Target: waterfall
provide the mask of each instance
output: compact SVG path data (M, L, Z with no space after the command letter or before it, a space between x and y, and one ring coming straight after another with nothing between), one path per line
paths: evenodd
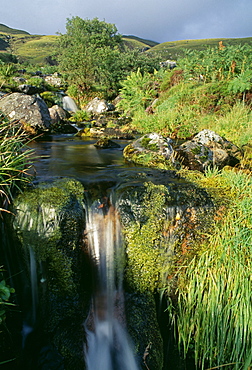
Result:
M72 98L68 96L64 96L62 99L63 109L65 109L65 110L70 112L74 112L74 113L78 111L78 108L75 102Z
M95 292L92 305L89 316L85 324L87 335L87 344L85 349L87 370L138 370L125 328L124 305L124 298L122 286L123 274L123 258L124 254L119 219L115 208L105 202L101 202L96 201L87 210L87 234L90 253L97 268L97 277L95 283Z

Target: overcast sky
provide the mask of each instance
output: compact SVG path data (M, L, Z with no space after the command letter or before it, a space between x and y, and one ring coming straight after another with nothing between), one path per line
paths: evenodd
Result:
M74 16L78 16L84 19L92 19L96 17L109 23L115 24L119 33L126 35L132 35L160 42L190 39L245 37L252 36L252 0L151 0L27 0L0 0L0 22L10 27L25 30L32 34L52 35L58 32L65 33L66 19Z

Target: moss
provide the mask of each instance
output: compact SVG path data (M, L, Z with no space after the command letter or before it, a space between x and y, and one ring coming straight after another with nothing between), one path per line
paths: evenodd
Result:
M128 223L124 228L124 232L126 243L127 264L126 273L126 280L128 285L131 289L142 293L147 291L152 292L160 285L160 272L165 261L162 253L165 247L164 242L163 233L165 221L165 215L164 211L165 205L169 196L167 188L162 185L155 185L151 183L145 183L143 190L142 195L137 194L138 200L142 202L138 211L137 216L134 221Z
M82 199L84 190L80 182L70 179L60 179L50 183L43 183L33 189L28 190L16 198L14 202L15 212L14 226L21 241L28 258L30 252L30 248L34 249L37 261L49 263L47 272L49 288L61 295L68 294L74 294L74 277L73 260L75 255L74 251L78 246L80 231L84 226L84 215L82 205Z
M160 169L165 170L175 170L174 166L173 165L170 161L165 159L165 157L159 154L154 151L148 150L139 151L134 148L132 144L130 144L124 148L123 155L126 160L143 166ZM156 144L152 144L155 145L156 148Z

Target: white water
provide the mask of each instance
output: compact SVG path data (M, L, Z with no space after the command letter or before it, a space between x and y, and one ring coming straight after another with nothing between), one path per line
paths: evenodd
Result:
M123 270L123 255L124 255L118 216L113 206L109 207L108 212L104 212L107 205L96 202L87 210L87 233L90 252L97 267L97 276L96 291L93 299L93 303L88 320L85 324L87 336L87 344L85 350L87 370L136 370L138 369L125 328L124 303L124 297L122 288Z
M65 110L70 112L74 112L74 113L78 111L78 108L75 102L72 98L68 96L64 96L62 99L63 109L65 109Z

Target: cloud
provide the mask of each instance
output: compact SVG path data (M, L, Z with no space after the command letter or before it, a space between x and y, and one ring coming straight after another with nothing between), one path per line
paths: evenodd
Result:
M188 39L238 37L251 36L251 24L252 4L251 0L171 0L106 0L96 0L91 2L80 0L35 0L31 2L27 0L9 0L7 7L1 9L0 22L14 28L22 29L34 34L52 34L65 32L66 19L75 16L91 19L95 17L116 25L121 34L131 34L160 42Z

